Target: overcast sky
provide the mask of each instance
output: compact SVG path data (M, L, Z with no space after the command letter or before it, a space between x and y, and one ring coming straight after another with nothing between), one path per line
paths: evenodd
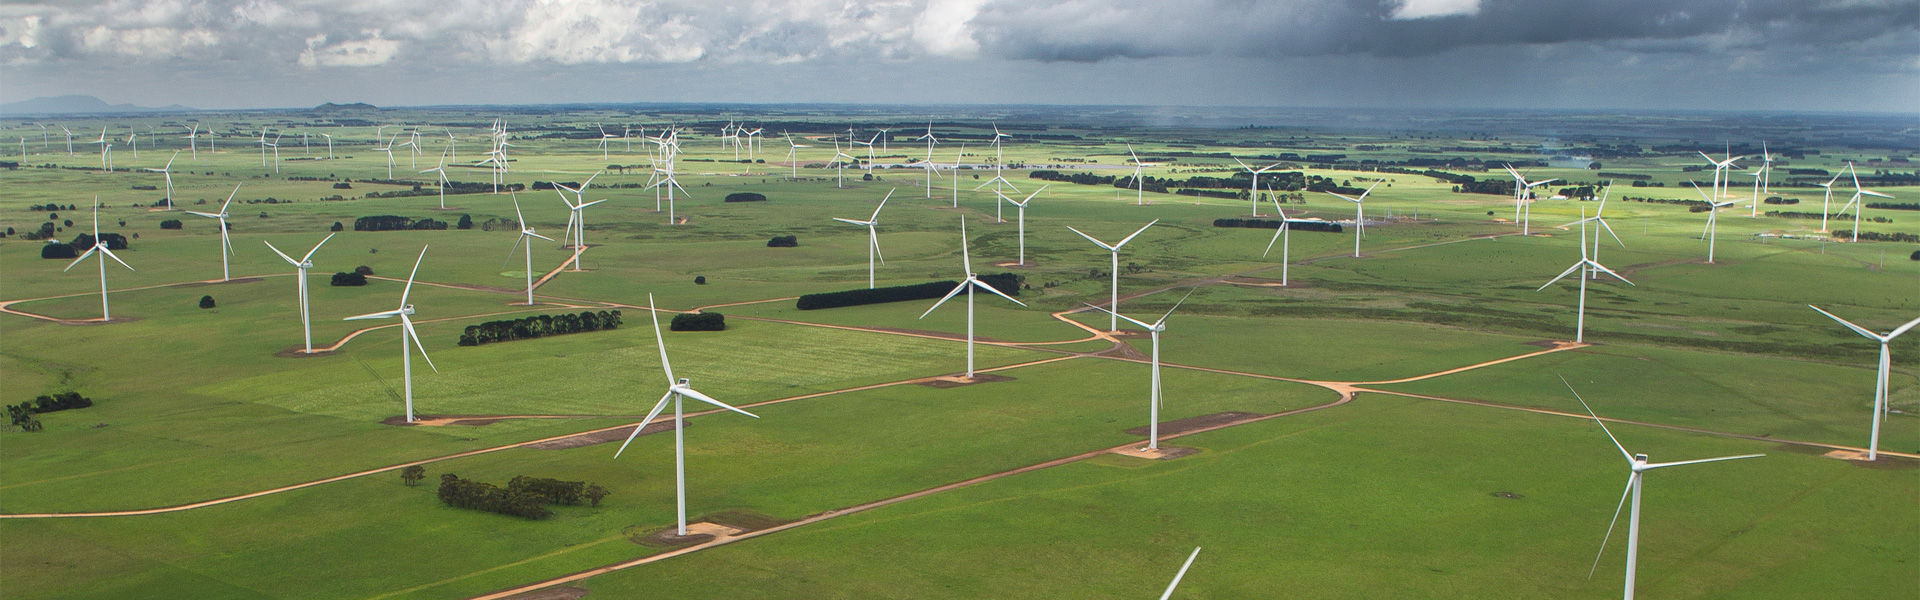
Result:
M1877 111L1915 112L1920 92L1920 3L1913 0L962 0L829 1L443 0L125 0L31 4L0 3L0 102L67 94L90 94L109 102L206 108L303 107L330 101L394 105L598 102L701 102L984 103Z

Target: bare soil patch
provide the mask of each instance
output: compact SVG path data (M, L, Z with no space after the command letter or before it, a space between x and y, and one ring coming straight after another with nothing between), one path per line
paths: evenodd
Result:
M385 425L402 426L415 426L424 424L428 421L435 421L434 425L449 425L482 426L505 420L516 418L512 416L478 415L433 415L415 414L415 422L409 423L404 415L398 415L386 418L380 422Z
M657 548L679 548L707 543L724 536L733 536L792 522L756 512L743 510L727 510L701 516L688 524L688 536L677 535L677 527L671 525L656 529L647 529L637 525L626 528L623 532L630 541L645 546Z
M1906 471L1920 469L1920 460L1888 455L1883 453L1878 456L1876 460L1867 461L1865 452L1846 450L1835 450L1825 453L1826 457L1844 460L1857 467L1886 470Z
M306 352L304 347L291 347L275 353L273 356L281 358L302 358L326 356L334 353L334 351L324 350L316 350L311 353Z
M587 596L589 591L582 588L568 586L542 589L510 596L505 600L575 600Z
M551 440L525 446L525 448L541 450L559 450L577 448L607 443L623 441L634 432L632 426L584 434L555 440ZM673 430L674 425L671 419L662 421L656 420L639 433L643 436Z
M946 389L978 384L1015 380L1014 377L977 372L971 381L961 376L939 377L915 382L919 385L941 389Z
M1118 344L1113 348L1099 352L1093 354L1114 357L1145 361L1152 360L1149 355L1127 344Z
M1149 449L1143 446L1130 446L1114 450L1113 454L1153 460L1171 460L1199 453L1200 449L1183 447L1163 446L1157 449Z
M1257 417L1264 416L1256 413L1231 411L1205 415L1161 423L1159 429L1161 436L1173 435L1220 425L1227 424ZM1150 431L1146 425L1125 430L1128 435L1146 436Z

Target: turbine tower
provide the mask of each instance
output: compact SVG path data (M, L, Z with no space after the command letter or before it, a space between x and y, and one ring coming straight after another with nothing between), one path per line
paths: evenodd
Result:
M1149 441L1147 450L1159 450L1158 439L1160 413L1163 403L1162 379L1160 373L1160 336L1166 329L1166 321L1177 308L1194 292L1191 288L1187 295L1180 300L1162 317L1151 325L1088 303L1088 306L1106 312L1115 317L1126 320L1150 332L1151 338L1151 372Z
M231 247L229 235L229 227L226 221L229 217L228 208L241 185L237 184L235 189L224 203L218 213L207 213L192 211L184 211L188 214L216 219L219 225L223 272L222 282L230 281L229 257L233 252Z
M875 289L875 259L884 264L884 259L880 253L877 236L877 216L884 207L894 190L890 190L868 220L862 221L836 217L834 220L850 224L865 226L869 232L869 289Z
M1023 307L1027 306L990 285L984 284L971 269L963 214L961 221L963 269L966 275L963 281L920 316L923 320L927 315L963 290L967 292L967 361L966 378L971 381L975 376L974 325L974 292L976 288L983 289Z
M1110 332L1118 332L1117 325L1117 318L1118 300L1117 296L1118 282L1118 254L1120 249L1137 236L1156 223L1159 219L1155 219L1132 234L1127 236L1117 243L1110 245L1071 227L1067 228L1110 252L1112 263L1111 281L1112 281L1109 312L1116 312L1116 317L1110 320Z
M1040 193L1047 189L1048 185L1044 185L1021 201L1015 201L1002 194L996 193L1000 199L1014 205L1018 208L1017 217L1018 224L1019 260L1018 264L1022 266L1026 264L1024 258L1024 212L1029 203Z
M308 286L308 272L314 266L310 259L313 254L336 234L330 234L297 261L280 251L269 242L263 241L272 251L296 268L298 303L298 307L303 329L304 352L309 354L313 352L311 340L310 317Z
M98 260L100 264L99 271L101 286L102 312L102 322L110 322L110 312L108 302L108 290L106 282L106 259L110 258L131 271L135 270L112 252L107 243L101 236L98 223L98 210L99 202L96 196L94 203L94 245L74 260L63 272L69 271L95 253L99 253L102 257Z
M427 249L425 245L408 279L397 309L348 317L342 320L366 320L399 317L401 326L405 414L406 423L415 422L413 407L411 367L411 351L410 344L418 346L418 350L431 369L436 373L438 372L428 356L409 316L415 314L415 307L407 302L416 274Z
M1360 242L1365 230L1364 211L1364 202L1370 193L1380 182L1377 181L1358 197L1350 197L1331 192L1326 193L1354 203L1356 207L1356 217L1355 221L1356 229L1354 257L1360 258Z
M1873 407L1873 417L1868 454L1868 461L1877 460L1877 446L1883 417L1890 409L1888 399L1889 390L1890 354L1889 346L1892 340L1920 324L1920 318L1910 321L1896 328L1886 335L1880 335L1856 325L1817 307L1809 305L1809 307L1838 322L1862 336L1879 342L1880 349Z
M513 194L513 201L520 233L508 256L509 262L512 253L524 243L526 259L525 272L527 306L534 306L533 293L534 289L531 266L531 242L529 237L552 241L556 240L537 234L534 229L528 226L517 202L517 194ZM575 258L579 255L576 251Z
M1619 274L1605 267L1591 257L1588 251L1587 240L1588 222L1596 221L1599 217L1587 218L1583 210L1581 220L1574 222L1581 227L1581 238L1580 243L1581 259L1565 271L1536 290L1541 291L1571 274L1579 272L1580 289L1577 312L1576 343L1584 343L1584 311L1586 304L1587 283L1589 279L1588 273L1604 272L1632 285L1636 285ZM1597 242L1598 230L1594 234ZM1610 228L1606 228L1611 235Z

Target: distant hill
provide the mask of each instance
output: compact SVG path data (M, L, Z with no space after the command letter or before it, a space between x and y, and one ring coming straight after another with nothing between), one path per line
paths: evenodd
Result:
M86 95L68 95L55 97L40 97L29 100L5 104L0 104L0 115L65 114L111 113L166 112L178 112L193 111L197 109L176 104L164 107L146 107L129 104L111 105L95 97Z
M376 106L364 103L338 104L329 102L318 106L313 109L314 112L335 112L358 111L374 111L381 110Z

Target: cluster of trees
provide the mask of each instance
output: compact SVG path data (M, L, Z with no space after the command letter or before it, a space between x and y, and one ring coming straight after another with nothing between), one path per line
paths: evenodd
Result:
M1914 243L1920 243L1920 235L1905 233L1888 233L1864 231L1859 231L1857 239L1873 241L1884 241ZM1839 239L1843 238L1852 239L1854 232L1850 230L1836 230L1831 233L1832 239Z
M738 192L727 195L724 199L724 202L759 202L767 200L766 196L762 194L750 192Z
M1621 199L1636 202L1664 204L1674 204L1688 206L1691 212L1700 212L1706 210L1711 205L1707 202L1702 200L1632 197L1628 196Z
M595 508L603 498L611 493L599 485L581 481L565 481L549 478L537 478L525 476L517 476L508 482L507 491L539 497L551 504L566 505L577 505L585 501Z
M96 241L93 235L82 233L71 243L52 242L43 245L41 249L41 258L46 259L73 259L95 246ZM124 250L128 248L128 240L124 235L116 233L102 233L100 239L104 241L109 250Z
M675 315L671 321L670 326L670 331L723 331L726 327L723 314L714 312L703 312L699 313L683 313Z
M1182 195L1200 197L1208 197L1228 199L1246 199L1246 192L1242 191L1209 190L1201 189L1183 188L1176 191L1176 195Z
M518 231L521 225L518 221L511 219L490 218L481 224L482 231L494 231L498 230L511 231Z
M20 427L25 431L42 431L43 425L35 418L37 414L89 407L93 405L93 401L71 390L50 395L43 395L16 405L8 405L7 409L12 425Z
M1880 202L1870 202L1865 204L1866 208L1892 210L1897 210L1920 211L1920 203L1902 203Z
M355 218L352 230L359 231L425 230L444 230L448 228L448 223L430 218L414 220L407 217L390 215L379 215Z
M365 274L354 272L336 272L332 277L330 281L331 286L345 287L352 286L363 286L367 284L367 279Z
M76 205L69 205L63 206L51 203L43 205L29 205L28 210L33 212L67 210L77 210ZM57 216L51 216L48 218L57 218Z
M1235 227L1240 228L1279 229L1286 224L1290 230L1311 231L1337 233L1343 233L1343 226L1338 223L1323 221L1288 221L1256 219L1222 218L1214 221L1214 227Z
M365 198L392 198L441 195L440 187L429 187L415 183L411 189L382 192L377 191L367 192ZM485 183L477 183L454 181L450 180L444 191L445 195L490 193L493 188L491 182ZM380 182L401 184L404 182Z
M1594 185L1583 185L1582 186L1574 187L1561 188L1557 191L1557 195L1575 199L1592 199L1596 197L1597 191Z
M775 236L768 241L767 247L798 247L797 235L786 235L784 236Z
M803 295L795 302L798 310L810 310L883 303L941 298L960 284L955 281L938 281L921 284L861 289ZM980 274L981 281L1010 296L1019 295L1021 277L1013 273Z
M1053 170L1036 170L1029 173L1030 178L1047 181L1062 182L1084 185L1112 185L1118 177L1114 176L1103 176L1085 172L1064 173Z
M1602 171L1597 174L1599 177L1611 179L1623 179L1639 181L1651 180L1651 175L1617 172L1610 172Z
M1799 203L1799 199L1793 198L1785 198L1776 196L1766 198L1762 201L1766 204L1773 205L1793 205Z
M1653 182L1638 180L1634 180L1630 182L1630 187L1665 187L1665 183L1661 182Z
M167 229L172 229L176 230L183 229L183 221L176 219L168 219L160 222L159 227L164 230Z
M517 319L484 322L480 324L466 327L458 342L459 346L475 346L487 343L528 339L573 333L615 329L622 324L621 310L607 311L586 311L576 314L540 315Z
M441 483L437 492L440 500L450 506L538 520L549 516L553 513L545 507L546 499L534 494L514 491L483 482L463 479L452 473L441 475Z
M216 308L217 305L215 300L209 295L204 295L198 302L198 307L202 309L209 309Z
M1515 184L1512 180L1491 179L1483 181L1472 181L1456 185L1453 190L1459 193L1472 193L1511 196L1515 194Z
M1792 211L1768 211L1763 214L1768 217L1774 217L1796 219L1820 219L1824 217L1821 213L1816 213ZM1825 216L1835 221L1850 220L1854 217L1851 213L1835 213Z

